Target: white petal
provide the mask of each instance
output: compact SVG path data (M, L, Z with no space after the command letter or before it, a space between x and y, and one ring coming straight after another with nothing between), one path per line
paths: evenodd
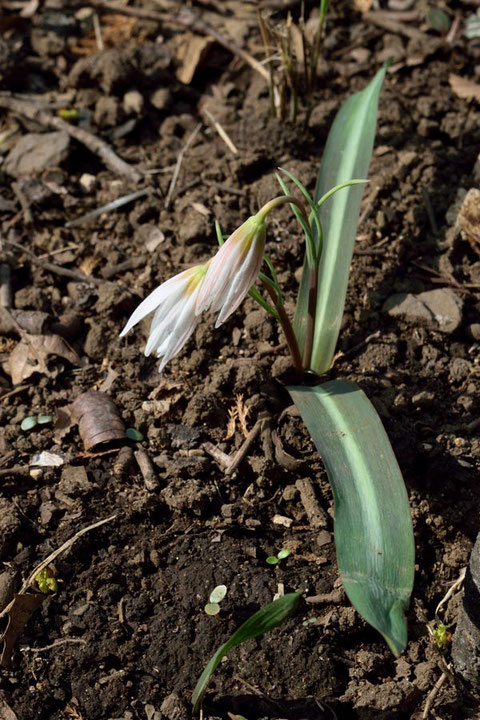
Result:
M143 300L133 313L124 328L120 334L122 338L130 329L147 315L154 310L171 295L182 295L186 284L189 279L191 271L187 270L173 277L158 287ZM185 276L186 273L190 274L186 278Z
M263 255L258 253L258 249L253 243L248 254L233 280L226 296L224 297L220 313L215 324L216 329L236 310L250 290L256 279L263 261Z
M196 305L195 311L197 315L210 308L218 303L218 299L224 295L230 281L231 276L236 272L236 268L240 265L243 259L240 246L227 246L228 241L221 247L211 261L201 286Z
M161 372L169 360L173 358L182 348L193 333L195 328L199 322L199 318L195 315L195 305L198 292L198 288L188 300L185 304L179 316L174 328L166 342L159 348L158 355L163 354L163 358L158 372Z

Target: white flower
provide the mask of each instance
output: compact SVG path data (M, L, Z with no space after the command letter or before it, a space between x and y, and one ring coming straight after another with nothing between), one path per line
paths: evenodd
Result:
M153 351L162 359L159 369L161 373L165 366L183 347L194 331L199 321L195 311L199 292L202 286L207 270L207 265L198 265L183 272L171 278L153 291L135 310L119 336L124 336L135 325L150 313L156 309L152 322L149 336L144 353L148 357Z
M265 227L264 218L260 213L249 218L238 228L230 236L210 262L204 280L199 289L196 305L196 315L206 310L210 309L214 312L220 311L214 327L219 327L238 307L247 294L257 278L262 263L265 244Z

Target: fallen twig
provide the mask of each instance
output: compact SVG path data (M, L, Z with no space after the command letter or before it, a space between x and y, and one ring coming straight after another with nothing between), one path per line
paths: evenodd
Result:
M230 464L225 471L226 476L232 475L238 468L243 459L245 458L253 442L261 433L265 424L268 422L269 418L262 415L257 421L248 436L234 456Z
M167 195L165 202L165 209L169 209L180 170L184 157L192 145L196 137L202 126L199 122L189 137L185 145L181 150L178 156L177 161Z
M100 157L108 168L117 174L121 175L136 183L142 179L142 174L119 157L106 142L92 133L69 123L39 107L33 103L17 99L10 96L0 95L0 106L36 122L45 127L51 127L63 131L84 145L92 152Z
M204 112L205 114L214 127L220 137L231 151L234 154L238 154L238 150L237 148L223 127L209 111L205 107Z
M80 225L87 221L95 218L104 213L112 211L128 203L145 196L150 193L150 188L144 188L133 193L128 194L121 197L89 212L74 220L70 221L65 224L65 228L72 228Z
M141 447L135 451L134 455L140 470L147 490L151 492L159 488L159 482L155 468L147 452L144 448Z

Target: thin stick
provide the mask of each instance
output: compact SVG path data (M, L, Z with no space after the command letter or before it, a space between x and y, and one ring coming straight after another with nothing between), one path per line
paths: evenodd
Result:
M3 239L2 242L24 253L28 256L32 263L36 264L45 270L61 276L70 278L80 282L84 282L99 285L104 284L104 280L94 278L79 271L71 270L46 261L41 260L32 252L15 241Z
M146 489L150 492L157 490L159 486L159 482L155 468L147 452L144 448L140 447L134 454L145 484Z
M439 692L442 686L447 678L447 675L444 671L428 695L426 700L425 705L422 716L423 720L427 718L434 700Z
M222 126L208 110L204 107L204 112L207 117L212 123L214 127L218 134L233 154L238 154L238 150L237 148L225 130Z
M459 576L455 582L451 586L447 592L438 604L435 610L435 616L437 616L440 609L450 598L454 593L462 584L465 578L466 572L466 566L460 572Z
M19 183L13 182L11 186L13 190L19 201L22 208L24 219L26 225L31 225L33 222L33 218L29 203L26 196L21 189Z
M88 131L70 124L59 117L53 115L30 102L16 99L10 96L0 95L0 106L5 108L16 114L21 115L46 127L51 127L65 132L79 142L86 146L90 151L99 156L111 171L123 176L136 183L142 179L142 174L119 157L115 153L106 142Z
M10 308L12 305L12 294L11 273L11 269L9 265L5 263L0 263L0 308Z
M86 645L88 642L80 638L62 638L64 639L59 639L52 643L48 645L39 648L31 647L25 647L21 648L21 652L26 652L39 653L53 649L54 649L62 645L70 643Z
M149 194L151 188L144 188L116 199L85 214L65 224L65 228L77 227L87 221L95 218L103 214L117 209L131 202Z
M94 12L93 17L93 22L94 30L98 51L101 52L104 50L104 44L98 14Z
M209 455L215 459L218 464L222 467L227 467L231 464L232 458L227 454L220 450L211 443L206 441L202 446L202 447Z
M116 13L162 23L170 23L188 28L193 32L213 37L221 45L248 64L268 81L269 73L255 58L229 38L222 35L212 26L201 18L188 8L182 8L176 15L148 10L143 8L131 7L116 3L103 0L91 0L89 4L98 10L112 13Z
M199 122L189 137L185 145L180 152L178 156L177 161L165 202L165 209L169 209L174 191L178 178L183 159L185 155L189 150L202 126Z
M253 442L261 433L265 425L269 418L262 415L257 421L246 439L232 459L229 466L225 469L225 475L232 475L238 468L243 459L245 458Z

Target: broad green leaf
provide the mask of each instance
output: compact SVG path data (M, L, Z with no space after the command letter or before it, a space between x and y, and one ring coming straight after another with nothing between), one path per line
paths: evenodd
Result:
M314 337L310 369L320 374L327 372L330 368L336 345L342 318L363 189L363 185L356 185L338 191L320 207L319 214L323 232L323 250L320 262ZM385 65L365 89L351 96L340 109L330 130L322 159L315 192L316 202L333 187L356 178L367 178L376 128L378 100L386 69ZM302 354L304 349L309 287L307 267L305 263L300 287L295 319L295 331Z
M409 503L402 476L385 430L374 408L362 390L352 382L334 380L313 388L291 386L288 390L306 425L324 462L332 488L335 502L335 539L338 565L345 590L351 602L365 620L383 635L393 653L398 656L407 644L407 631L404 610L408 607L414 579L414 541Z
M215 670L223 658L233 647L265 633L273 629L289 618L296 609L301 593L297 592L288 594L263 607L242 624L226 643L220 646L209 661L198 681L192 697L193 713L198 713L208 684Z

